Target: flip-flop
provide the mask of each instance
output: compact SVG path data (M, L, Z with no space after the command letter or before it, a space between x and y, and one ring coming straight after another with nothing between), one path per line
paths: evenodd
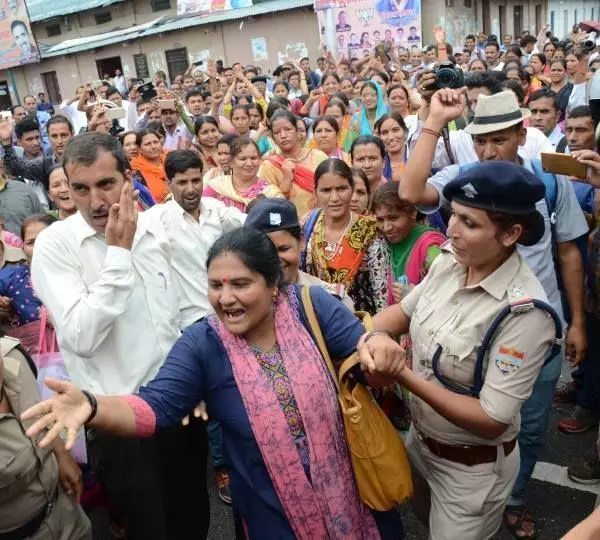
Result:
M518 540L534 540L538 537L538 533L536 521L528 510L525 505L518 505L516 506L507 506L505 510L503 519L506 527L513 537ZM525 533L522 527L523 523L533 524L533 531L530 535ZM514 518L514 523L509 522L509 518ZM519 532L523 533L525 534L519 534Z

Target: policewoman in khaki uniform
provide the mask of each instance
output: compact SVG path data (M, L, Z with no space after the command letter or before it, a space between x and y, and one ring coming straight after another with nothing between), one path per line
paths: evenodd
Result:
M401 353L382 352L369 344L369 334L363 337L359 350L364 367L373 373L392 377L411 392L412 424L406 446L415 472L415 508L420 517L428 519L431 540L483 540L492 537L501 525L503 512L519 469L519 452L517 440L520 424L520 409L527 398L545 361L558 351L562 330L559 320L549 306L543 288L516 250L517 243L532 245L540 239L544 230L543 217L535 210L535 203L544 197L544 184L525 169L509 162L488 162L477 165L447 185L443 194L453 203L448 232L449 239L427 276L399 305L392 306L374 318L375 328L399 336L410 329L413 347L413 371L406 367ZM486 346L482 344L487 331L504 307L506 314Z
M92 540L90 522L81 508L65 490L63 484L73 493L82 487L75 485L80 478L79 470L61 442L59 447L42 449L24 433L32 422L21 422L20 415L28 408L41 400L36 380L27 360L17 347L19 341L4 336L0 341L0 540Z

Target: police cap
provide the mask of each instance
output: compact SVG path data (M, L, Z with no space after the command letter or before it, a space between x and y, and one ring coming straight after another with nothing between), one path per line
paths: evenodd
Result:
M523 167L510 162L502 161L491 161L477 164L464 172L445 186L443 192L445 198L450 201L455 201L466 206L487 210L510 215L521 216L531 215L535 218L526 220L527 226L519 242L524 245L532 245L538 242L543 235L545 227L543 217L536 209L536 203L545 197L545 184L536 176Z
M251 208L248 213L244 226L254 228L263 232L267 233L299 227L297 212L295 205L286 199L280 198L265 198L257 201Z

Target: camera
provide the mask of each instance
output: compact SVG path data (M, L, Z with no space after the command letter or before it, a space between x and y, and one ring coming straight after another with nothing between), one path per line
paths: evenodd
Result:
M124 132L125 128L121 126L120 125L118 121L119 120L112 120L112 125L109 132L113 137L118 137L120 133Z
M446 88L457 89L463 87L465 82L464 79L464 75L463 70L448 61L439 64L434 70L435 78L435 89L441 89Z
M589 54L593 52L596 46L594 41L592 40L586 40L579 44L584 54Z

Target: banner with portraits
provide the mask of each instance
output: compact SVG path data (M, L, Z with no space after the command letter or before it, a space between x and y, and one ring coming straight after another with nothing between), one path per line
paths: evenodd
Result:
M317 12L322 42L334 51L338 57L361 57L372 52L374 47L382 43L409 48L413 46L422 47L421 22L421 0L315 0L315 8Z
M27 10L24 0L1 0L0 6L0 70L40 61L40 57L38 47L33 35Z

